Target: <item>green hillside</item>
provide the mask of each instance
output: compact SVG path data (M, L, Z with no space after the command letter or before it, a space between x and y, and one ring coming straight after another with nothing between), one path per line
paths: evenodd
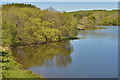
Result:
M94 28L96 26L101 26L99 25L104 26L117 26L118 24L118 10L110 10L112 11L108 10L90 10L86 11L80 11L70 12L67 14L73 15L76 19L77 17L77 21L79 25L84 25L84 27L88 29L89 28Z

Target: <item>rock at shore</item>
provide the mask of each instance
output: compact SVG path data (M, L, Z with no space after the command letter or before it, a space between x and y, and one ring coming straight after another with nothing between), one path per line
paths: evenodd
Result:
M78 25L77 28L77 30L84 30L84 25Z

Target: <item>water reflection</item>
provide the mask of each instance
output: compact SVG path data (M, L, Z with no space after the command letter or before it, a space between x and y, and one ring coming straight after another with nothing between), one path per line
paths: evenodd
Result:
M107 29L93 30L89 30L79 31L78 34L79 37L84 37L90 39L104 39L113 40L117 40L118 38L118 34L117 30L118 32L118 27L116 26L117 27L113 26L109 26Z
M73 48L69 41L65 40L65 41L58 42L54 42L45 44L36 45L32 46L18 47L13 49L13 55L16 60L23 65L23 68L28 69L26 68L30 68L30 67L39 65L40 66L44 65L47 66L66 66L66 65L71 63L72 61L72 59L70 55L73 51Z

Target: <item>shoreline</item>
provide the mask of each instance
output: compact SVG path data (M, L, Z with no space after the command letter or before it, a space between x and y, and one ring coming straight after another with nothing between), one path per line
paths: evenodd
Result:
M2 77L3 79L10 78L36 78L41 79L39 78L46 79L44 78L39 75L34 73L30 70L28 71L29 70L24 70L22 67L22 65L13 59L11 52L11 50L7 50L3 51L1 50L0 52L3 54L0 56L2 59Z
M20 47L27 46L36 45L49 43L54 42L58 42L64 40L68 40L81 39L86 39L83 37L72 36L68 36L66 37L61 37L61 39L57 41L50 41L37 44L33 44L21 45L17 45ZM92 30L107 29L106 27L96 27L93 29L94 28L90 29L78 30L79 31ZM0 50L5 51L6 49L9 50L14 47L10 47L0 46ZM17 47L16 45L15 47Z

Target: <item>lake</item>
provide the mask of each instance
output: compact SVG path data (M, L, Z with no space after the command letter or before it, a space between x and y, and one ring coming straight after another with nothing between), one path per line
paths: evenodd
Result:
M40 75L46 78L117 78L118 76L118 27L116 26L105 26L103 26L108 28L106 29L92 30L88 30L78 31L78 37L83 37L86 39L67 40L62 41L58 42L53 42L44 44L29 46L21 47L17 47L13 49L13 55L15 60L22 64L23 68L27 70L31 70L35 73Z

